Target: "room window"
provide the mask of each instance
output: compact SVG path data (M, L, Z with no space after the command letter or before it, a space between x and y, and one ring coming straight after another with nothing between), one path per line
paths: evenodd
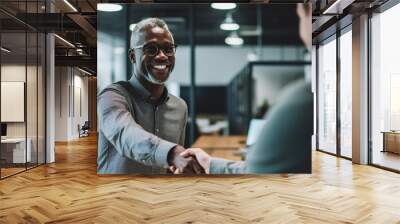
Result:
M396 170L400 170L400 80L400 64L398 61L398 53L400 50L400 46L398 42L400 38L400 32L396 28L400 19L400 4L399 4L381 13L373 15L371 19L372 38L371 49L371 70L371 111L370 115L371 125L370 136L372 141L371 158L372 164Z
M351 25L345 29L340 37L340 155L348 158L352 158L352 38Z
M319 113L318 122L318 149L327 152L336 154L336 111L336 76L337 78L336 69L336 37L332 36L326 43L319 45L318 52L318 115Z

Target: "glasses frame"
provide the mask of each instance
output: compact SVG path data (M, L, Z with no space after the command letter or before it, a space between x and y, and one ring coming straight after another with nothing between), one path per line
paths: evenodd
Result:
M156 54L152 55L146 54L143 50L143 53L151 57L153 57L159 54L160 50L162 50L162 51L166 56L171 57L169 56L174 56L176 54L176 50L178 46L179 45L173 44L172 45L172 46L174 50L173 54L170 55L165 52L158 44L154 43L147 43L149 44L145 44L137 46L132 47L131 49L137 49L144 48L146 45L153 44L157 46L157 50Z

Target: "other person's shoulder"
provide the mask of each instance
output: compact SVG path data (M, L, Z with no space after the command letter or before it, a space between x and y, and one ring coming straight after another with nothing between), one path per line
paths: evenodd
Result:
M279 99L279 101L288 103L289 102L295 102L299 103L299 102L312 100L311 83L308 82L303 80L298 80L289 85L282 90L282 93Z

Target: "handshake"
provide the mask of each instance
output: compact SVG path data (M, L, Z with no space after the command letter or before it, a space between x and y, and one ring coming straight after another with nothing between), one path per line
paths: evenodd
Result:
M205 174L203 173L209 174L211 157L205 152L199 148L190 148L186 149L178 144L169 152L168 157L168 164L170 164L169 170L175 174Z

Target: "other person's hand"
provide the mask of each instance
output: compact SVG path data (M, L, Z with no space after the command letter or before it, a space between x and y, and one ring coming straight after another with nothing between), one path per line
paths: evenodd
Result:
M205 171L205 173L209 174L210 170L210 168L211 156L204 151L200 148L188 148L188 149L181 153L180 155L186 158L193 157L193 155L200 164ZM175 171L176 173L176 170L172 171L174 172Z
M205 171L201 165L199 163L194 157L189 155L185 156L181 154L187 150L183 146L177 145L169 152L168 157L168 163L169 163L171 167L171 171L172 171L176 174L181 174L179 173L188 174L196 174L205 173Z

